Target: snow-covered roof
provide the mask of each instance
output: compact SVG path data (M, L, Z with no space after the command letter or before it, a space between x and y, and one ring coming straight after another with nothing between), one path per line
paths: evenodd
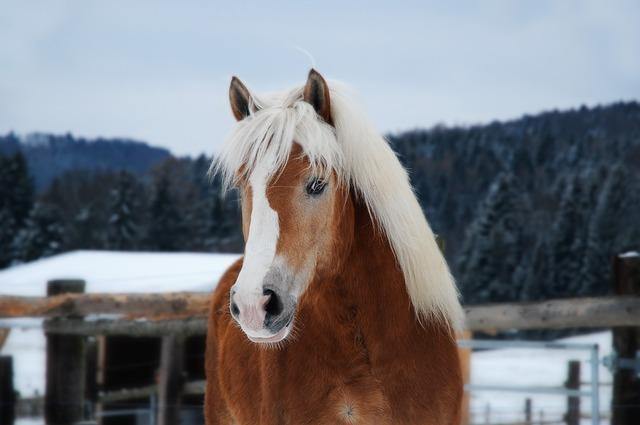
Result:
M0 272L0 294L7 295L44 296L46 292L46 284L47 280L70 278L86 280L86 293L132 293L188 291L205 292L211 291L223 273L240 256L236 254L172 253L154 253L95 251L74 251L10 268Z

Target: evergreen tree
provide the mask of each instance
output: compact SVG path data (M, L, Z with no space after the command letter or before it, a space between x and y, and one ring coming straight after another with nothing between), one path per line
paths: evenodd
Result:
M550 291L552 286L548 284L551 275L550 262L550 250L547 241L543 235L538 241L532 251L531 257L529 261L529 273L523 279L519 299L522 301L532 301L546 299L553 297Z
M9 210L5 208L0 208L0 269L4 268L10 265L14 259L12 244L15 237L16 229L16 225L13 217Z
M9 161L9 181L6 183L9 185L10 195L8 200L10 208L13 214L15 223L18 227L22 226L30 211L33 205L34 191L32 180L30 176L27 164L25 159L21 152L17 152Z
M64 245L64 227L60 212L56 207L40 203L36 203L25 222L24 226L18 233L14 239L13 243L15 256L15 260L21 262L26 262L53 255L63 251Z
M7 266L13 262L13 241L19 231L23 226L33 202L33 189L26 162L22 154L19 152L12 156L6 157L0 155L0 227L0 269Z
M149 224L147 238L147 244L149 249L160 251L176 251L180 249L185 233L185 227L177 204L170 190L169 179L165 173L156 180L154 194L150 204L149 219Z
M511 174L502 174L492 185L485 201L480 209L476 220L470 226L468 242L463 251L460 264L462 289L465 302L471 303L494 302L517 299L521 283L514 281L514 274L518 268L527 268L521 264L523 235L522 231L521 202L515 188L515 182ZM522 269L518 278L523 280Z
M142 192L135 177L131 174L126 172L121 172L119 175L115 185L111 191L108 208L108 221L106 231L107 248L114 250L132 250L138 247L140 240L141 231L140 214L140 203Z
M596 209L589 223L589 236L583 273L584 281L584 293L590 295L599 295L607 293L611 275L611 258L622 251L633 247L636 238L635 246L640 246L638 226L632 224L640 219L640 215L634 207L634 192L628 189L629 174L623 166L619 164L612 168L598 197ZM631 226L625 221L625 217L631 217L635 214L637 218L631 221Z
M605 254L611 256L615 255L620 248L622 238L628 229L624 220L625 217L633 217L640 218L638 211L631 211L630 205L631 197L638 191L629 190L628 183L630 179L629 174L623 165L617 164L611 170L608 176L599 198L597 208L593 217L593 231L597 236Z

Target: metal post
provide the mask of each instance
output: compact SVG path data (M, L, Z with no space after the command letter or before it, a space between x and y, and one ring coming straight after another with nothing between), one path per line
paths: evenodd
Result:
M599 390L599 348L597 344L592 346L591 351L591 356L590 360L591 366L591 407L592 425L600 425Z
M526 398L525 401L525 424L528 425L532 425L532 402L531 398Z
M150 425L156 425L157 423L156 415L157 409L157 398L156 394L151 394L150 397L149 416L150 414Z

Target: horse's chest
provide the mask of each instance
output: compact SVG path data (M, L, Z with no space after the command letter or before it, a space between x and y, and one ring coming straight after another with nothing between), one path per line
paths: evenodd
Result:
M259 418L259 424L384 424L391 423L389 406L381 384L371 374L366 354L357 346L335 346L333 351L319 349L307 350L300 347L281 350L257 350L248 362L223 364L223 384L230 394L242 394L242 397L234 397L231 409L237 413L239 423L245 423L239 416Z
M381 387L373 378L364 376L355 381L339 383L327 389L326 398L318 400L322 408L311 408L314 412L317 423L336 424L386 424L391 423L389 406Z

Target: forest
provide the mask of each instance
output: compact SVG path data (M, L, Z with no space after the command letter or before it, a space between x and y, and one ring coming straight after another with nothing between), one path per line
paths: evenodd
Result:
M619 252L640 249L640 103L622 102L604 106L547 112L510 121L471 126L439 126L387 135L389 142L408 169L419 200L435 232L445 241L445 253L467 304L607 294L609 290L611 256ZM68 135L60 136L41 134L22 138L10 133L0 138L0 269L67 251L84 249L138 251L241 252L243 246L237 192L222 193L220 182L207 176L211 157L177 158L165 150L128 140L87 140Z

